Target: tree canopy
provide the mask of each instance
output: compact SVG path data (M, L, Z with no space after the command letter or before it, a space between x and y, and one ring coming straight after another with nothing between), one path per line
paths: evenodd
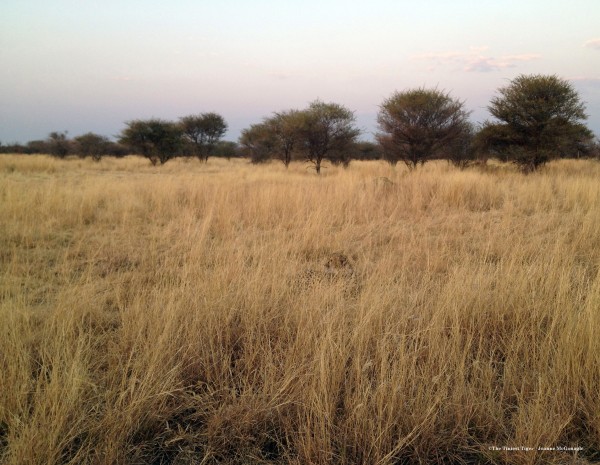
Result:
M222 115L212 112L187 116L180 119L180 124L184 137L198 158L205 161L212 155L218 143L227 131L228 126Z
M591 140L593 136L591 132L582 122L587 119L584 103L580 99L578 94L570 83L554 75L520 75L511 81L509 85L498 90L499 95L493 98L488 109L498 122L485 124L478 137L484 148L516 163L525 171L532 171L553 158L564 155Z
M100 161L101 157L109 151L110 142L108 138L91 132L79 136L74 139L77 144L77 151L81 157L91 156L96 161Z
M301 113L299 132L299 142L307 161L313 163L317 174L320 174L322 160L327 156L336 156L349 149L357 141L360 131L355 125L355 117L353 112L341 105L334 103L325 103L318 100L311 103L308 108Z
M148 159L155 165L159 162L163 164L176 155L181 146L181 130L180 126L174 123L157 119L152 119L148 120L137 120L126 122L126 128L122 131L119 142L130 147Z
M303 116L303 112L296 110L290 110L275 113L272 117L265 120L265 123L270 130L274 140L274 144L273 149L275 157L279 159L287 168L291 162L293 153L299 146L301 134L300 130L304 120Z
M70 148L70 143L67 137L67 131L59 132L55 131L50 133L47 140L47 147L51 155L55 156L59 158L64 158L69 154Z
M376 136L383 149L384 156L392 165L402 160L409 168L413 169L419 164L423 164L428 160L437 156L460 139L470 130L468 119L469 112L465 111L463 102L452 98L449 94L436 89L419 88L400 92L396 92L381 105L377 120L381 132Z
M265 122L250 125L250 127L242 130L239 140L239 143L242 148L242 153L249 158L254 163L262 163L267 161L271 158L277 144L273 129Z
M360 132L354 125L355 119L353 112L339 104L322 102L318 100L313 102L305 110L291 110L275 113L258 124L253 125L243 131L239 140L245 154L249 156L253 162L257 163L266 161L272 158L279 158L287 168L295 154L314 164L316 172L320 174L323 159L327 157L336 162L342 159L349 159L351 150Z

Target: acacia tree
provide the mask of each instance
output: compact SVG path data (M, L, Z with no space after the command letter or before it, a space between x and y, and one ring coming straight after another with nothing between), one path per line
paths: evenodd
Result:
M100 161L102 156L103 155L108 153L110 149L110 142L107 137L89 132L74 139L77 145L78 153L83 157L91 156L94 161Z
M264 119L261 123L253 125L249 128L242 131L239 141L246 155L249 156L254 163L264 162L272 158L277 158L288 168L294 154L301 142L301 130L304 119L303 112L296 110L289 110L275 113L272 116Z
M302 125L303 117L302 112L295 110L289 110L276 113L271 117L265 120L265 123L272 133L275 144L273 148L273 155L283 163L287 169L292 161L292 155L299 144L300 140L300 130Z
M66 157L69 153L71 147L71 143L67 137L67 131L62 132L51 132L48 137L47 141L47 147L51 155L60 158Z
M318 100L311 103L308 108L300 113L299 117L298 138L299 144L305 155L306 160L314 165L316 173L320 174L322 160L327 156L334 156L349 150L356 141L361 131L355 127L355 118L354 113L341 105L333 103L325 103Z
M379 145L373 142L369 141L359 141L353 145L353 149L351 153L351 158L357 160L378 160L382 159L382 154Z
M25 153L32 154L38 154L51 153L48 140L34 140L26 143L25 149Z
M274 152L277 145L277 141L272 127L266 122L256 124L252 125L242 131L239 139L239 143L242 148L242 153L250 158L253 163L262 163L268 161Z
M443 155L446 160L461 170L466 168L477 160L477 145L474 143L476 131L475 127L471 122L466 122L464 127L459 136L454 139L444 150Z
M148 120L137 120L126 122L126 128L122 131L119 142L129 147L151 161L152 165L156 165L159 161L162 165L172 158L176 156L181 146L182 134L180 126L172 122L155 119Z
M185 140L192 146L195 155L202 161L207 162L208 158L212 155L216 146L227 130L228 126L223 117L216 113L211 112L187 116L180 119L180 123Z
M511 81L509 85L499 89L499 95L493 98L487 110L499 121L495 123L486 123L478 136L480 144L490 151L502 154L508 159L519 165L524 172L534 171L551 159L574 150L592 139L592 132L581 122L587 119L585 106L570 83L554 75L520 75Z
M395 165L398 161L402 161L411 169L416 168L418 164L423 164L428 160L442 154L446 148L456 143L458 139L464 136L464 132L468 125L469 112L465 111L463 102L452 98L449 94L436 89L419 88L400 92L396 92L381 105L377 119L380 131L377 138L384 152L384 157L390 164Z
M239 156L238 153L239 152L237 143L232 141L221 141L217 143L217 144L214 150L214 157L226 158L228 160Z
M593 158L600 160L600 139L598 138L594 138L591 142L589 146L589 151L587 155Z

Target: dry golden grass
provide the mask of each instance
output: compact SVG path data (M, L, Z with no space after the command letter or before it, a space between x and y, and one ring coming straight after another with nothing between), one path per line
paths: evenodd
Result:
M61 161L39 156L0 156L0 453L4 464L204 464L225 463L362 464L437 463L582 464L600 460L600 164L589 161L557 161L536 175L524 176L504 164L460 172L440 162L413 173L376 162L353 163L349 169L329 167L320 178L299 163L286 172L280 165L252 166L243 161L172 161L161 167L151 167L146 160ZM537 447L582 447L582 451L537 451ZM503 447L532 447L533 451L507 451Z

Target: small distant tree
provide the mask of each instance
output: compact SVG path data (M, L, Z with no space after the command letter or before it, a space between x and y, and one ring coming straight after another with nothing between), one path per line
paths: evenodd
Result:
M106 152L107 155L115 157L124 157L131 153L130 148L122 144L117 142L109 141L107 145Z
M31 154L50 154L50 148L48 140L35 140L27 142L26 147L26 152L24 153Z
M216 113L211 112L209 113L203 113L199 115L192 115L181 118L180 123L183 133L185 139L191 147L195 156L207 163L208 158L212 155L217 144L227 131L228 126L223 117Z
M229 160L232 158L238 157L239 148L237 143L232 141L219 141L216 145L214 151L214 156L216 157L225 158Z
M89 133L79 136L74 139L77 145L77 152L83 157L90 157L96 161L100 161L103 155L108 154L110 143L109 138L90 132Z
M333 152L325 158L332 163L332 165L338 166L340 165L345 168L348 168L352 160L352 153L350 152L351 148L349 150L339 151Z
M420 88L401 92L396 92L381 105L377 120L381 132L376 136L384 152L384 157L390 164L395 165L398 161L402 161L411 169L423 164L428 160L441 156L448 146L456 144L459 138L464 137L464 131L468 124L469 112L465 111L463 102L452 98L449 94L436 89Z
M5 144L0 147L0 153L9 154L30 154L28 147L15 142L11 144ZM48 153L47 149L46 151L42 153Z
M17 143L9 144L3 144L0 140L0 153L5 154L22 153L26 153L26 147L22 146L22 145Z
M4 144L0 141L0 153L4 154L19 153L26 153L25 151L26 147L16 143L8 145Z
M511 81L509 85L499 89L499 95L493 98L487 110L497 119L496 123L486 123L479 136L480 143L490 152L502 153L506 159L513 161L525 172L535 171L548 161L569 152L575 152L593 138L593 133L581 122L587 119L585 105L581 102L578 94L570 83L554 75L520 75Z
M308 109L302 111L299 117L300 126L298 130L299 144L305 155L306 160L314 165L316 173L320 175L322 160L327 157L338 157L345 151L349 151L361 132L355 125L355 118L354 113L341 105L334 103L325 103L318 100L311 103Z
M477 148L474 142L476 130L473 124L466 121L463 129L459 134L445 149L443 153L443 157L456 167L462 170L477 161Z
M239 141L241 152L244 156L249 157L252 163L263 163L269 160L274 152L277 145L277 141L272 128L265 122L252 125L248 128L242 130Z
M600 160L600 139L596 138L592 141L590 148L589 156L596 159Z
M510 134L507 128L500 125L490 123L489 121L485 121L476 133L473 141L476 149L480 156L487 158L491 157L496 158L503 162L509 162L508 150L509 150L511 138Z
M255 163L264 162L270 159L275 158L281 161L287 169L291 162L294 154L300 144L301 134L300 132L304 119L303 113L297 110L290 110L275 113L270 117L264 119L261 123L253 125L249 128L243 131L239 141L242 148L242 152L247 156Z
M598 147L598 142L594 135L591 133L590 137L577 138L562 148L560 154L560 158L594 158L594 154Z
M380 160L382 157L382 153L381 149L379 145L373 142L367 141L357 141L353 146L351 151L353 159L358 160Z
M303 113L297 110L290 110L276 113L265 121L272 134L274 141L274 156L282 162L287 169L292 160L293 154L299 144L301 136L300 130L303 122Z
M61 158L65 158L69 153L71 144L67 136L67 131L62 132L51 132L48 137L47 142L47 146L50 154L56 157Z
M137 120L126 122L126 128L122 131L119 142L129 147L136 152L149 159L154 166L159 163L163 164L177 155L180 149L182 141L182 132L180 126L174 123L157 119L152 119L148 120Z

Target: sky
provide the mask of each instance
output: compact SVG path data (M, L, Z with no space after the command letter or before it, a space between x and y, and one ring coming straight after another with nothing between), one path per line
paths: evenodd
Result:
M224 139L236 141L241 130L278 111L305 107L314 99L342 104L354 112L364 140L369 140L377 130L376 117L382 102L394 92L419 87L438 88L463 101L475 123L491 118L486 108L493 96L519 74L555 74L571 82L587 106L588 126L600 137L600 0L300 0L169 0L1 0L0 5L0 142L7 143L44 139L53 131L67 131L71 138L91 131L116 139L127 121L154 117L169 120L210 111L222 114L230 126Z

